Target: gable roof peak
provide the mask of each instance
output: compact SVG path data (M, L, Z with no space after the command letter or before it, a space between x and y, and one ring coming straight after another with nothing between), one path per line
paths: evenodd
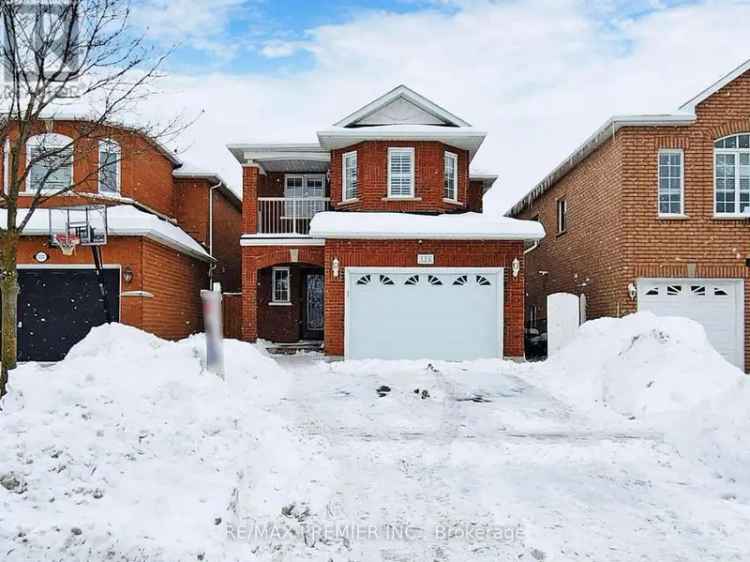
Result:
M681 111L689 111L693 112L698 105L746 72L750 70L750 59L748 59L723 76L678 108Z
M472 127L469 123L455 115L403 84L399 85L334 124L335 127L352 128L363 126L416 124L437 125L453 127Z

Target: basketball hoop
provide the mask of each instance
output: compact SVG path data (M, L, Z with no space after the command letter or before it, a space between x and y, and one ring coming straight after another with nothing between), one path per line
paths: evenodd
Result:
M56 233L54 236L54 242L60 249L65 256L70 256L74 254L76 247L80 244L81 240L78 235L70 233Z

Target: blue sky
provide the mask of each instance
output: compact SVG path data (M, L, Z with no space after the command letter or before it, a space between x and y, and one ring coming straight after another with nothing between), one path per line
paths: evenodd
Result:
M165 67L169 75L162 83L162 94L142 108L144 113L159 118L178 112L202 117L178 141L186 159L200 167L215 169L239 189L241 168L224 147L231 142L314 141L316 132L402 82L489 133L472 165L500 175L500 181L485 201L489 209L502 210L517 200L612 114L669 112L750 56L747 33L750 11L749 0L507 0L402 0L305 2L301 0L137 0L134 21L158 47L178 46Z

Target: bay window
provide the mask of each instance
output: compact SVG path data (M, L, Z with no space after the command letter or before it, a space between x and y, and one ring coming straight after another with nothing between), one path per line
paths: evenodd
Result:
M344 186L342 190L343 200L347 201L356 199L358 194L357 160L357 152L353 151L343 155L342 160L342 174Z
M409 198L414 197L414 149L409 147L392 147L388 149L388 197L393 198Z
M458 157L455 153L445 152L444 155L444 189L443 198L453 201L457 201L458 197Z

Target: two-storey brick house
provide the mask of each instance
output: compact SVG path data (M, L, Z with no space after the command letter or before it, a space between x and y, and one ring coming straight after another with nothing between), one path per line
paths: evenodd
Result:
M112 319L174 340L202 330L201 290L219 281L227 291L240 289L240 249L241 201L216 174L189 168L173 153L151 139L125 127L114 126L92 130L91 123L71 118L58 118L39 123L19 158L19 171L23 171L29 158L43 156L31 169L19 199L21 219L38 189L45 192L80 183L75 190L49 199L32 217L24 230L18 249L19 279L19 360L58 360L95 325L106 322L93 259L89 248L79 247L72 256L65 256L50 241L50 209L106 205L109 237L101 252L105 285ZM4 190L9 184L9 142L5 145L0 163ZM67 156L48 159L42 153L63 149ZM48 168L56 171L45 179ZM3 221L6 213L0 204Z
M633 115L612 117L508 212L510 216L540 220L548 231L548 237L527 254L527 303L530 322L542 325L546 319L545 298L552 292L567 292L586 295L588 317L619 316L638 310L650 310L661 315L687 316L702 323L712 344L732 363L745 368L750 350L747 280L750 246L750 60L710 86L670 115Z
M524 293L523 243L543 238L543 230L537 223L482 215L482 196L497 177L470 173L470 165L486 134L407 87L401 85L317 134L317 144L235 144L228 147L243 167L243 229L242 244L243 338L253 341L259 338L279 342L322 340L327 354L352 358L440 358L455 359L523 355Z

